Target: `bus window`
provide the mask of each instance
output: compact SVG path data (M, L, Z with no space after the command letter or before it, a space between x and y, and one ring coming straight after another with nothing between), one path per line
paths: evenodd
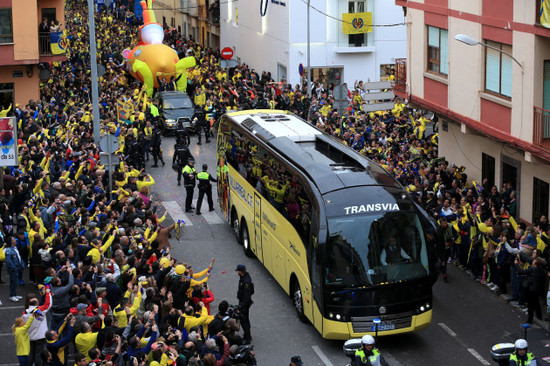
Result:
M424 277L428 275L428 260L426 246L423 238L420 234L420 223L415 213L399 212L389 212L380 214L349 217L337 217L328 219L329 231L325 261L325 276L324 281L326 285L350 287L375 285L384 283L401 281Z

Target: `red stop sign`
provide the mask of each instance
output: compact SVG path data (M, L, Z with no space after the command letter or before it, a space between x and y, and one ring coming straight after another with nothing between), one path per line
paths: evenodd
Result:
M229 47L226 47L221 50L221 54L222 58L226 60L230 60L233 56L233 49Z

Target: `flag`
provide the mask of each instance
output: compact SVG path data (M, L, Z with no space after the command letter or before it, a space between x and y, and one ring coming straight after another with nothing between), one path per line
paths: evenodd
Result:
M55 33L50 33L50 46L52 54L56 55L60 54L64 54L66 49L66 42L64 37L63 32L53 32Z
M132 104L128 102L118 100L117 103L117 119L119 123L128 123L129 121L130 116L133 112L133 108L134 109Z
M540 9L539 14L540 24L546 28L550 28L550 0L542 0L540 5Z
M372 32L372 12L364 12L360 13L346 13L342 14L343 26L343 30L344 34L356 34L367 33Z

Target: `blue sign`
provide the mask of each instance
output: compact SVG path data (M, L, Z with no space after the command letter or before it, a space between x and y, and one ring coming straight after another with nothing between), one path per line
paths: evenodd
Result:
M299 75L302 76L303 76L304 72L304 68L303 64L300 63L299 65L298 72L299 70Z

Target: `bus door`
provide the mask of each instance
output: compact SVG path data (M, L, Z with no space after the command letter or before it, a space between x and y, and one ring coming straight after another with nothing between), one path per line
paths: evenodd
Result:
M254 199L254 233L255 238L254 242L255 244L252 249L258 259L263 262L262 236L261 213L261 196L255 190Z

